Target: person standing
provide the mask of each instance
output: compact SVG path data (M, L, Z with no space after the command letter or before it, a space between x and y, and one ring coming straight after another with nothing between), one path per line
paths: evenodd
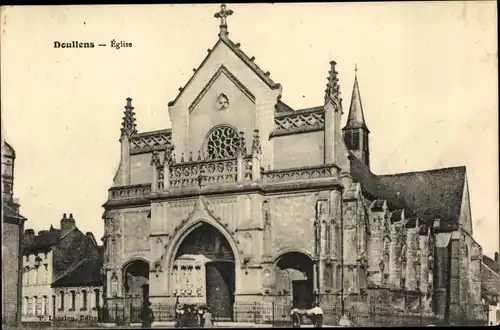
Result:
M212 315L210 310L207 306L206 308L205 306L204 311L202 316L203 320L203 328L213 328L212 319Z
M154 320L154 314L151 307L151 302L148 301L148 302L144 304L143 308L142 317L142 328L148 329L149 327L150 329Z

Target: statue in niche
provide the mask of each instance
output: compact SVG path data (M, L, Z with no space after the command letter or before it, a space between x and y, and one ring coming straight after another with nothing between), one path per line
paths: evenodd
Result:
M112 296L116 297L118 294L118 278L115 271L114 273L113 271L110 282L111 286L111 292Z

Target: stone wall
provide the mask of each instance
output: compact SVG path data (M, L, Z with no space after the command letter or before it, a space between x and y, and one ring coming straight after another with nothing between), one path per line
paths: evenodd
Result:
M20 229L19 225L6 222L3 220L2 229L2 324L15 325L17 321L17 312L21 307L19 304L19 295L18 286L20 285L19 280L19 237Z
M318 131L299 134L280 136L273 137L274 151L275 155L274 162L274 169L280 169L324 164L324 131Z
M269 200L270 206L270 211L273 230L273 239L272 250L275 251L275 255L279 254L279 251L283 251L287 249L296 249L305 251L312 255L314 251L314 231L315 209L316 201L317 197L311 193L306 194L288 195L276 197Z

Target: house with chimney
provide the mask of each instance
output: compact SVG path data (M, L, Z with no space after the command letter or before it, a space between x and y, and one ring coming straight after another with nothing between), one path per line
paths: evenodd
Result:
M23 261L22 292L22 323L58 321L56 317L66 312L76 315L77 308L82 309L84 305L80 304L79 300L89 301L93 288L100 288L101 293L103 285L99 286L99 278L93 274L100 272L101 249L91 232L83 233L77 226L72 214L68 217L65 212L60 222L60 230L51 226L49 230L40 230L36 236L33 229L25 230L22 241ZM68 278L74 277L75 271L82 271L83 275L90 273L88 282L92 285L91 289L83 288L74 281L68 281ZM86 278L77 276L85 282ZM57 289L53 288L52 284L56 284ZM72 286L68 289L66 285Z

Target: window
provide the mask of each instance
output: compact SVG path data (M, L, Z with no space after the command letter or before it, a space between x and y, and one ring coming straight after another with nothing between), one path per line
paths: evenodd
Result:
M43 296L42 303L42 305L43 315L47 315L48 313L48 298L47 296Z
M28 285L28 274L26 270L26 268L24 268L23 271L23 276L22 274L23 281L23 285Z
M27 297L24 297L22 307L22 311L23 315L27 315L28 313L29 301L29 297L25 296Z
M81 310L87 310L87 301L88 295L87 297L87 292L86 290L82 290L81 292L82 298L82 305Z
M38 297L36 296L35 295L32 299L32 314L35 315L39 315L37 314L38 308Z
M71 301L71 306L70 310L75 310L76 308L76 292L74 291L70 291Z
M344 141L346 145L347 149L352 150L352 131L348 130L344 131Z
M99 289L94 289L94 296L95 302L94 300L95 304L94 306L97 310L100 306L100 294Z
M59 293L59 310L62 311L64 310L64 293L65 292L61 291Z
M353 131L352 142L352 150L359 150L360 148L360 133L359 131L355 131L354 133Z
M236 152L239 145L240 139L238 132L233 128L229 126L219 126L212 130L208 135L206 141L206 150L205 157L208 159L224 159L236 157Z
M25 314L30 315L34 314L33 313L34 304L33 303L33 298L26 297L27 303L27 313Z

